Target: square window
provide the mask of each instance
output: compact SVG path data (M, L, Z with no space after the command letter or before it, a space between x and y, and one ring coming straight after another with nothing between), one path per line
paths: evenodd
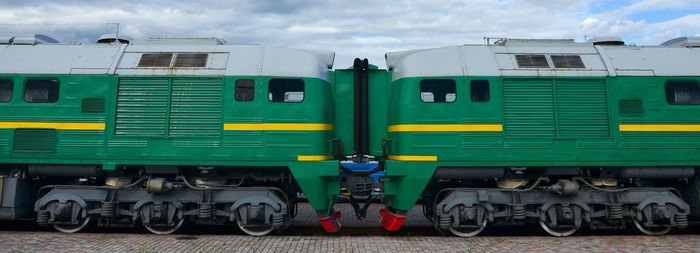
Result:
M490 101L490 91L489 82L486 80L472 80L470 83L470 88L471 100L474 102L486 102Z
M25 84L24 98L25 102L32 103L55 103L58 99L59 87L59 83L57 79L28 79Z
M240 102L251 101L254 99L254 81L250 79L238 79L235 83L235 100Z
M9 102L12 98L13 86L13 81L10 79L0 79L0 103L5 103Z
M700 90L697 82L691 81L670 81L666 83L666 99L669 104L674 105L696 105L700 104Z
M428 103L451 103L456 101L456 82L451 79L423 79L420 83L420 96L422 101Z
M302 79L284 78L274 78L269 81L269 90L268 97L270 101L275 102L302 102L304 99L304 82Z

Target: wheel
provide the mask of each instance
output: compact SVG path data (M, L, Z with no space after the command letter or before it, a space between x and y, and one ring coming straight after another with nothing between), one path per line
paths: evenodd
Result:
M570 225L559 226L555 227L550 227L548 223L544 221L540 220L539 223L543 230L549 234L556 237L565 237L571 235L576 232L578 228L574 226Z
M450 225L449 229L450 233L460 237L471 237L475 236L481 232L485 227L488 221L488 215L485 214L483 219L481 223L481 225L476 225L472 227L454 227Z
M183 211L181 207L179 207L172 203L165 202L156 206L152 203L142 206L139 211L142 223L146 229L155 234L170 234L178 230L182 226L184 219L182 215ZM156 220L149 216L153 208L159 208L163 215Z
M184 221L184 219L180 219L178 222L173 225L153 224L144 224L145 228L151 232L155 234L169 234L173 233L179 229L182 225Z
M92 217L88 216L83 221L78 223L79 224L53 224L53 227L57 230L64 233L74 233L79 231L82 229L90 222L91 218Z
M239 215L235 215L235 218L237 226L245 233L252 236L263 236L268 234L274 231L275 227L272 224L268 225L247 224L243 224L242 220Z
M664 235L670 232L672 228L672 227L668 226L652 227L647 227L636 220L638 219L633 219L634 225L643 233L647 235L655 236Z

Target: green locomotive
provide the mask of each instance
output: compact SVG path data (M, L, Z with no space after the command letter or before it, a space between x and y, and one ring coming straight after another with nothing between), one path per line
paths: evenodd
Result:
M0 162L3 166L2 213L4 219L36 217L38 223L51 225L62 232L76 232L93 219L101 226L132 226L138 221L154 233L173 233L186 219L213 223L234 222L247 234L262 235L285 228L294 214L300 186L306 190L306 196L316 208L328 208L328 196L337 193L337 183L329 179L338 171L331 152L334 125L329 70L332 66L334 54L330 52L313 52L255 45L227 45L216 39L157 39L131 44L111 38L89 45L42 43L42 36L8 36L2 48L0 119Z
M572 40L529 40L503 39L484 45L467 45L387 54L387 64L393 72L388 103L388 124L386 131L390 140L385 170L389 178L384 184L387 195L392 187L397 195L384 201L398 212L409 210L418 197L422 195L425 216L432 220L436 228L461 236L476 236L488 223L503 224L539 223L547 233L557 236L568 236L585 224L593 228L621 228L631 222L644 233L657 235L688 226L688 216L698 215L698 178L695 167L700 163L699 77L696 66L700 61L698 38L681 38L653 47L627 46L617 38L600 38L584 43L576 43ZM406 173L394 177L395 170Z
M437 229L460 236L475 236L488 224L538 223L553 236L569 236L582 226L617 229L633 224L646 234L664 234L675 228L684 228L698 212L700 191L697 173L700 124L696 118L699 103L697 38L679 38L654 47L630 46L616 38L599 38L581 44L570 40L529 40L503 39L490 43L388 53L386 71L357 58L352 68L332 70L334 53L298 50L256 45L229 45L217 39L154 39L134 43L108 35L95 44L61 44L43 35L26 36L0 36L0 197L0 219L36 218L37 222L64 232L76 232L92 221L103 227L144 225L150 231L161 234L175 232L185 221L212 224L234 223L247 234L263 235L286 228L295 214L297 202L302 195L317 213L321 225L331 233L341 228L334 203L350 202L359 218L364 218L370 203L384 202L381 225L388 230L399 230L407 212L420 202Z

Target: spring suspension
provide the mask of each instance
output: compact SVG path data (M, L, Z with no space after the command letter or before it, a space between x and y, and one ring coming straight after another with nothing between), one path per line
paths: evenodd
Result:
M681 214L676 214L675 217L675 221L678 227L681 228L686 228L688 225L688 219L687 215Z
M48 224L48 221L50 216L49 211L45 210L41 210L37 212L37 217L36 219L38 224L40 225L44 225Z
M439 216L439 225L440 229L448 229L450 228L450 224L452 221L451 216L449 215L443 215Z
M210 203L201 203L199 207L199 210L198 217L204 219L209 219L213 217L213 205Z
M612 205L608 206L608 218L611 219L622 219L623 217L623 210L621 205Z
M116 203L114 202L103 202L102 205L100 214L104 217L113 217L115 213L115 207Z
M525 218L526 214L526 210L524 205L513 205L512 208L512 215L513 219L520 220Z
M283 213L274 213L272 216L272 223L277 227L281 227L285 222L285 216L287 216Z

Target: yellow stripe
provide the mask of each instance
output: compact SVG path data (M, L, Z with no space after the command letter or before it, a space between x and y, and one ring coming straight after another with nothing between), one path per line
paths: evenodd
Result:
M437 161L437 156L414 156L396 155L390 155L388 156L389 160L412 161Z
M302 155L298 156L298 161L317 161L328 160L332 160L334 157L334 155L321 155L301 156Z
M299 131L316 131L333 130L334 126L331 124L321 124L299 123L292 124L272 123L224 123L224 130L276 130Z
M619 127L620 131L700 131L700 125L694 124L652 124L636 125L628 124L624 125L620 124Z
M105 130L105 123L79 123L57 122L0 122L0 128L51 128L55 129L78 130Z
M458 132L475 131L502 131L502 124L460 124L438 125L411 124L406 124L404 125L393 125L388 127L388 132L416 131L454 131Z

